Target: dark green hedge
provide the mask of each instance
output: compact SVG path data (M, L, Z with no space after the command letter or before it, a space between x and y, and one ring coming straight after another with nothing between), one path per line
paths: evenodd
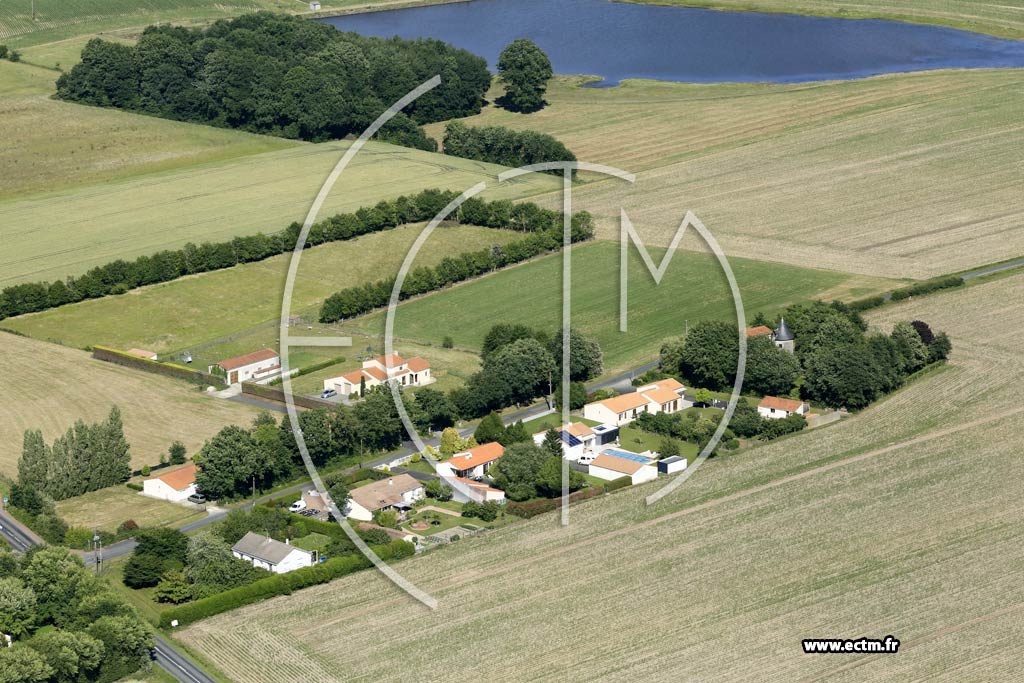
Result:
M435 267L419 267L408 273L403 283L399 296L400 300L443 288L534 257L560 249L563 244L563 230L561 214L532 207L541 213L538 222L529 224L542 228L525 238L503 245L443 258ZM320 323L330 323L348 319L388 305L395 283L395 277L344 289L327 298L321 308ZM593 235L593 220L588 212L580 212L572 215L572 241L577 242L591 239ZM517 223L512 223L503 227L516 229Z
M299 569L285 574L273 575L244 586L238 587L213 596L167 609L160 615L160 628L171 628L171 622L177 620L179 626L185 626L205 618L274 597L289 594L303 588L328 582L334 579L372 566L370 560L360 554L333 558L316 566ZM395 560L410 556L414 553L414 545L404 541L393 541L386 545L371 548L383 560Z
M859 312L882 306L888 301L900 301L911 297L924 295L945 289L956 288L965 285L964 279L958 275L953 275L923 281L890 291L888 297L882 295L856 300L850 304L850 308Z

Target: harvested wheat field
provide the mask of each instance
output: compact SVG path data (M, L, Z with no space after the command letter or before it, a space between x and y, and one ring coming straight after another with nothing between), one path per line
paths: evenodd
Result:
M1017 388L1022 371L1017 330L1024 322L1024 275L886 308L872 322L884 327L898 319L921 318L950 333L956 347L950 364L877 405L841 423L737 455L713 460L675 494L648 508L642 500L657 484L591 501L572 509L570 527L564 530L550 514L398 564L401 573L440 600L436 612L426 609L370 571L200 622L179 635L235 682L401 681L414 672L418 681L564 681L569 670L573 680L742 682L1009 681L1024 677L1018 642L1024 634L1024 531L1019 504L1024 492L1024 411ZM803 638L883 638L890 634L902 641L899 655L809 656L801 652Z
M246 405L205 396L195 387L183 382L94 360L87 352L0 332L0 374L3 378L3 401L0 405L0 473L14 475L22 447L23 434L26 429L41 429L48 442L60 435L78 419L90 422L104 419L114 404L120 407L134 467L156 464L174 440L181 440L192 454L222 427L231 423L247 425L256 414L256 409Z
M630 81L609 89L576 87L579 79L559 79L547 93L551 106L527 118L491 107L466 122L535 129L554 134L582 160L611 164L638 174L635 186L611 178L577 188L573 204L598 216L599 236L618 239L620 207L626 210L643 239L667 246L687 209L693 211L720 240L727 254L876 276L924 278L1019 256L1024 252L1020 196L1024 181L1024 121L1024 70L926 72L828 83L699 85Z

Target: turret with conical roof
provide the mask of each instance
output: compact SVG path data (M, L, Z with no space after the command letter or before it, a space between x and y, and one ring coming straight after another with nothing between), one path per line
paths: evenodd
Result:
M794 336L792 332L785 322L783 317L780 321L779 327L774 331L775 341L794 341Z
M778 328L774 330L772 337L773 341L778 348L791 353L795 352L795 338L793 333L790 328L786 325L784 318L780 320Z

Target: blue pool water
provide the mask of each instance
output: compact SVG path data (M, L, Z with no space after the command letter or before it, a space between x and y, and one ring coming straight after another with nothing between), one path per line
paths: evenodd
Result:
M631 452L614 449L605 449L603 452L613 455L620 458L636 462L647 464L651 462L651 459Z

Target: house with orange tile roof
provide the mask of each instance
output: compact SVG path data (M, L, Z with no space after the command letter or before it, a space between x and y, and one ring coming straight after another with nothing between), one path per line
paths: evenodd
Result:
M643 483L657 478L659 472L655 466L638 458L632 459L616 455L616 451L612 450L600 454L589 464L588 473L592 476L609 481L629 476L632 484Z
M362 368L334 377L325 379L323 384L324 390L335 390L341 395L361 394L362 388L368 389L382 385L389 380L393 380L403 387L422 386L433 382L429 363L420 357L405 359L396 353L385 356L379 356L363 361Z
M765 396L758 405L758 413L763 417L770 419L782 419L794 414L805 415L809 413L810 408L808 404L801 401L771 396Z
M143 481L143 494L150 497L175 502L184 502L191 496L197 493L195 479L197 468L196 464L190 464L173 471Z
M222 374L226 379L228 384L238 384L249 381L258 381L270 378L279 373L281 368L281 362L278 352L266 348L257 351L220 361L215 365L209 366L208 371L215 374Z
M465 451L455 454L447 460L438 463L437 471L441 476L468 478L466 479L479 479L485 476L490 467L504 454L504 448L500 443L491 442L476 446Z
M631 422L642 413L674 413L693 406L692 402L686 400L684 396L685 387L673 377L638 387L636 392L624 394L607 399L586 404L583 410L584 418L619 427Z

